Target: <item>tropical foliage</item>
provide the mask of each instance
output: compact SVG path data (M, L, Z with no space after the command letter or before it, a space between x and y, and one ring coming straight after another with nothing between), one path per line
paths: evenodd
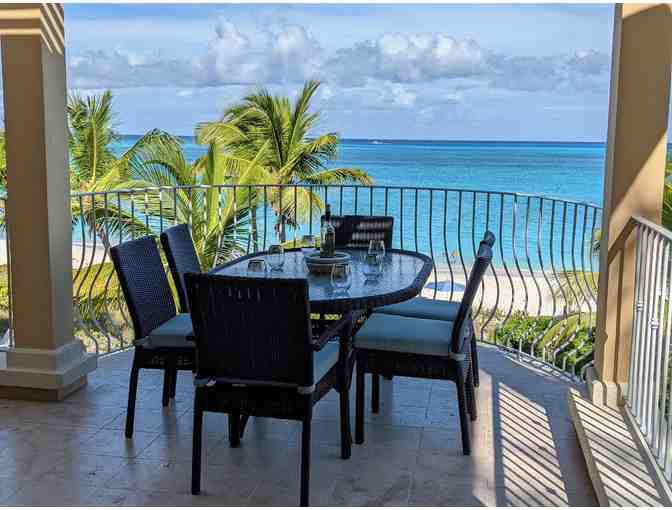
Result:
M268 90L261 88L225 110L220 121L199 124L196 137L202 142L214 145L232 156L231 162L235 163L239 158L248 161L254 159L266 170L269 184L282 185L306 184L318 185L347 183L372 184L372 179L360 168L327 168L328 164L337 158L340 139L336 133L312 135L317 126L319 113L310 111L310 104L321 83L317 81L307 81L293 104L288 98L271 94ZM288 189L270 187L267 198L277 216L276 229L282 242L286 240L285 226L294 227L308 216L311 208L319 213L323 205L318 193L309 188Z
M515 312L495 333L495 342L515 348L544 360L564 370L569 370L578 375L585 366L592 361L592 351L594 343L594 314L577 313L564 317L556 317L544 316L534 317L522 312Z

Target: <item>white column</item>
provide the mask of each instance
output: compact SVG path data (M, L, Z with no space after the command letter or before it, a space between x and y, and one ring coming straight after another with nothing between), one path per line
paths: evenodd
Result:
M34 4L26 6L0 6L0 38L2 54L8 190L7 221L10 237L13 324L15 345L6 351L6 364L0 367L0 397L8 397L47 400L61 399L86 383L86 375L96 367L96 359L85 352L82 343L74 337L72 294L72 248L66 105L67 95L61 7Z

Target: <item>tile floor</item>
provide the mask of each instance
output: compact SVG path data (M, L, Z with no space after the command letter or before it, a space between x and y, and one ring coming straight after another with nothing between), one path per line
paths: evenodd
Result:
M366 444L353 446L352 459L344 461L339 458L338 407L335 392L315 407L313 435L311 498L312 505L519 506L593 506L597 504L567 409L566 396L570 383L516 360L493 348L481 347L481 386L478 391L480 417L472 429L474 451L471 457L461 456L454 386L450 383L397 378L382 383L381 414L373 415L367 411ZM36 403L20 401L0 401L0 503L7 505L61 506L76 505L132 506L229 505L277 506L299 504L299 424L277 420L251 419L240 449L229 449L225 415L206 414L202 495L190 495L191 424L193 391L189 373L181 374L175 402L167 409L161 409L161 373L141 371L134 438L127 440L123 434L130 356L127 352L102 358L87 387L61 403Z

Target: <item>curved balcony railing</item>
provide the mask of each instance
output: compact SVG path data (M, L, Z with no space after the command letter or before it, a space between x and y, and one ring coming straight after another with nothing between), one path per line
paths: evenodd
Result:
M339 185L320 186L302 185L232 185L228 186L158 187L122 191L73 194L73 277L77 321L76 333L91 350L101 354L125 348L132 343L130 322L109 257L109 247L121 241L149 233L156 235L176 223L189 223L202 261L209 267L280 241L293 245L305 234L317 234L324 203L330 203L334 214L390 215L394 217L394 246L426 253L434 260L434 270L422 294L432 299L459 300L479 241L487 228L497 236L493 266L487 275L473 306L479 339L536 360L579 379L591 361L596 308L597 262L594 249L599 240L601 209L596 205L540 196L490 191L411 187Z

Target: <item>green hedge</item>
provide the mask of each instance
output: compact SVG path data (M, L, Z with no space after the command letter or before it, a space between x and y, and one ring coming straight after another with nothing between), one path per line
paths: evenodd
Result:
M520 347L526 353L533 351L534 356L544 359L549 362L553 361L553 352L559 349L555 359L555 365L578 374L584 366L592 360L592 353L594 342L594 314L583 313L580 317L576 314L563 318L544 316L534 317L522 312L515 312L495 333L495 340L497 344L509 345L514 348Z

